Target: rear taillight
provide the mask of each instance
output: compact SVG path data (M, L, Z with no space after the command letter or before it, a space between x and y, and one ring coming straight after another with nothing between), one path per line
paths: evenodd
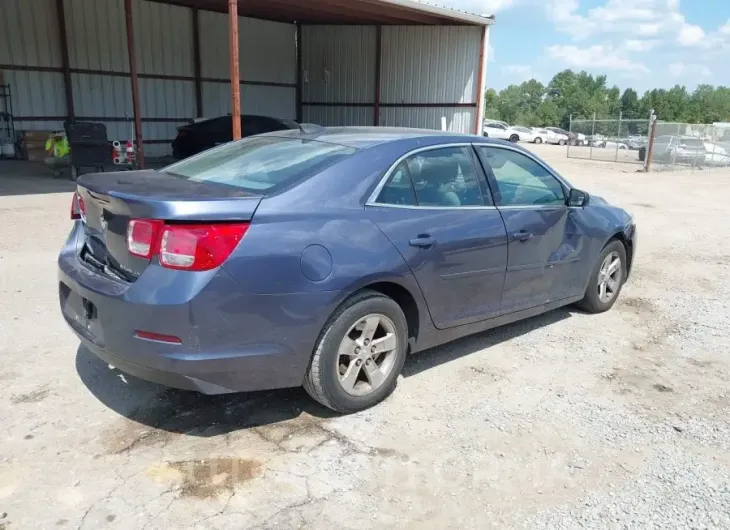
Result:
M248 230L249 223L203 224L166 224L158 220L133 220L129 222L127 233L127 244L129 252L134 255L148 259L158 254L160 263L163 267L180 270L197 271L206 271L220 266L230 255Z
M163 226L163 222L159 220L146 220L136 219L129 221L127 229L127 247L129 252L134 255L142 258L151 259L157 250L160 230Z
M74 192L71 208L70 216L72 220L77 220L82 218L85 214L85 205L83 199L78 192Z

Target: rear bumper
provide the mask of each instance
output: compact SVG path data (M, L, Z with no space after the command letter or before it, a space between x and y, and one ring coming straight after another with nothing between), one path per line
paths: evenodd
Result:
M328 292L271 296L251 294L222 269L208 273L188 273L164 269L152 264L134 284L126 284L100 275L87 268L77 257L75 238L73 234L58 260L60 306L65 320L87 349L106 362L133 376L172 387L212 394L301 386L317 338L326 320L336 304L335 293ZM138 330L179 337L182 345L140 339L135 335ZM94 307L90 317L87 308Z

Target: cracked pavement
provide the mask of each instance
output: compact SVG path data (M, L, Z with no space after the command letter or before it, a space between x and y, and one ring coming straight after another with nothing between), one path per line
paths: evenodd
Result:
M672 492L685 468L703 471L694 478L718 490L718 506L730 499L730 365L726 346L730 333L729 170L698 174L635 174L635 167L566 160L559 147L537 146L541 154L575 184L635 212L639 224L640 244L635 274L614 311L597 317L565 309L409 357L396 393L377 408L347 417L338 416L312 402L301 389L210 397L165 388L121 374L82 349L62 319L57 306L56 255L67 233L71 185L26 177L23 181L0 175L0 384L0 515L0 530L35 528L229 529L234 528L498 528L581 527L583 519L575 515L615 495L621 498L621 513L637 513L621 492L655 489ZM725 527L724 512L708 504L706 528ZM629 519L616 518L607 511L598 527L632 527ZM668 458L678 466L673 476L662 474ZM704 205L699 213L687 201Z

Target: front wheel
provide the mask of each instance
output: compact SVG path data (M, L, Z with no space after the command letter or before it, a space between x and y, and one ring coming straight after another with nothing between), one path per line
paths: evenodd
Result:
M341 413L353 413L370 407L380 402L393 392L406 357L408 329L403 311L395 301L377 292L364 291L345 301L330 318L319 338L311 363L303 384L304 388L312 398L329 408Z
M626 278L627 272L626 249L620 241L614 240L605 247L600 255L592 274L584 298L577 305L586 312L593 313L601 313L609 310L616 302Z
M561 146L565 146L566 145L566 141L565 140L561 140L557 143Z
M536 137L534 141L535 144L542 144L543 142L542 138L540 137Z
M513 143L517 143L519 140L519 136L514 134L509 137L509 141Z

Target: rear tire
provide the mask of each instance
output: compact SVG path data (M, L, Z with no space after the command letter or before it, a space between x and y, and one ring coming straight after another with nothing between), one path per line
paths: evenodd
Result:
M311 397L323 405L337 412L348 414L369 408L382 401L394 391L405 360L408 343L408 328L406 319L399 305L393 300L375 291L366 290L356 294L344 302L329 319L320 335L308 370L303 383L304 388ZM377 342L385 346L385 339L391 336L388 342L394 349L379 354L373 352ZM375 330L369 334L365 330L367 323L374 321L376 317L380 319ZM352 346L355 355L349 352L348 346ZM380 374L371 375L374 367ZM356 371L355 378L349 377L350 373Z
M564 140L560 140L557 145L564 146L566 145L566 141Z
M627 275L627 269L626 250L623 244L617 240L613 240L602 251L594 267L583 299L575 305L588 313L596 314L606 312L612 308L619 296ZM616 259L619 260L617 269L608 276L607 275ZM602 290L601 284L605 281L609 281Z

